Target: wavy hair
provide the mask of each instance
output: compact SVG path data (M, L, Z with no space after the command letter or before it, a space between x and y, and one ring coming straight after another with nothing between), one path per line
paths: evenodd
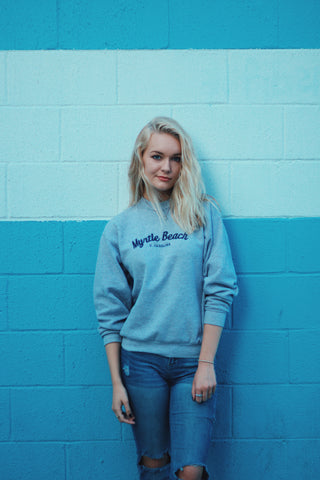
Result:
M128 174L131 193L130 205L134 205L146 194L147 198L151 201L160 218L164 219L158 196L144 173L144 168L142 158L145 151L148 145L150 138L153 133L165 133L173 136L180 142L181 150L181 169L180 174L172 190L170 198L170 207L172 215L178 225L187 233L191 233L201 227L205 224L205 212L203 202L207 200L199 163L195 155L191 139L177 121L167 117L156 117L145 125L138 135L135 143Z

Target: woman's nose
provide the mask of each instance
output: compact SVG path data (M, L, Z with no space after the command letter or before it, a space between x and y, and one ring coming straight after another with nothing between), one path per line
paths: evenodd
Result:
M162 170L166 172L170 172L171 169L170 160L169 158L164 158L162 164Z

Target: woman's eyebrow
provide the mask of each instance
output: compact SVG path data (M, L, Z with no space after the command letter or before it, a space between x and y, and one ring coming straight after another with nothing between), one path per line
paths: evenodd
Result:
M157 151L154 150L154 151L149 152L152 153L150 154L154 153L158 154L163 155L163 152ZM179 153L175 153L170 156L174 157L177 156L181 156L181 155L180 151Z

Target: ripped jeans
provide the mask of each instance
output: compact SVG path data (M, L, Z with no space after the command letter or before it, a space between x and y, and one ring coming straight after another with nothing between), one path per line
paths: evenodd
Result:
M132 426L138 454L138 467L141 480L176 480L178 472L188 465L194 465L203 466L203 479L209 478L206 463L208 452L212 438L216 404L216 394L204 403L198 403L193 401L191 393L193 378L198 366L197 358L185 358L165 357L161 355L137 352L130 352L121 348L121 370L123 382L127 390L131 407L135 416L135 425ZM162 458L165 454L169 454L171 463L159 468L148 468L141 464L141 458L145 455L153 459Z

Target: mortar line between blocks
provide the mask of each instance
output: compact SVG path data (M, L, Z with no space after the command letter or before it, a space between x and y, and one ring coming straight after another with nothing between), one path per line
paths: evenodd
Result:
M286 114L285 106L282 106L282 124L281 126L282 130L281 135L282 133L282 153L281 151L282 156L282 160L285 160L286 158L286 146L285 129L285 125L286 117L285 112Z
M64 474L65 480L69 479L68 478L69 466L69 457L68 444L64 443Z
M231 308L231 320L230 331L233 331L234 323L235 310L234 306L234 302L233 301Z
M167 45L166 49L169 49L170 47L171 31L170 14L170 5L172 0L168 0L167 5L167 16L168 28L167 41Z
M56 49L59 50L60 42L60 0L56 0Z
M146 102L139 102L113 103L115 102L101 103L40 103L8 104L2 105L3 108L26 110L31 109L41 109L54 110L58 108L65 109L102 109L119 108L124 109L140 107L161 107L172 106L178 109L189 107L199 108L204 107L225 107L229 109L236 107L242 107L246 109L262 108L269 107L275 109L279 108L310 107L319 107L319 102L304 102L286 103L282 102L276 103L262 103L258 102L242 103L227 103L227 101L211 101L199 101L195 103L194 101L181 101L178 103L174 101Z
M227 51L226 54L226 79L227 95L226 104L230 104L230 77L229 70L230 64L229 51Z
M11 388L9 388L9 433L8 438L9 436L9 441L13 441L12 436L12 405L11 398L12 400L11 393Z
M233 197L231 192L232 184L232 174L233 176L232 167L232 162L230 159L227 163L228 171L228 191L229 189L228 195L227 202L228 207L230 210L231 211L233 210L232 199Z
M231 385L231 392L230 396L231 408L231 438L234 439L234 404L234 396L233 392L234 388L234 385Z
M9 322L9 277L7 274L5 277L6 281L5 286L5 305L6 323L6 332L11 331L9 327L10 327Z
M66 386L66 358L65 349L66 341L65 339L66 335L64 331L62 334L62 355L63 373L63 385Z
M320 437L305 436L297 437L260 437L258 438L253 436L249 437L240 437L234 438L227 436L222 436L224 437L215 438L213 443L221 443L225 442L236 443L267 443L283 443L287 444L293 442L307 441L318 442ZM107 444L120 445L120 439L100 439L78 440L58 439L60 440L48 440L44 439L40 440L30 440L22 439L24 440L12 441L2 441L1 444L32 444L42 444L61 445L68 447L68 446L88 444L89 445L98 443L103 444ZM126 443L134 445L133 440L125 440Z
M115 56L115 85L116 89L115 93L116 97L115 101L116 105L119 105L119 73L118 69L119 63L119 53L120 52L116 51Z
M9 218L9 214L8 197L8 163L5 163L5 167L4 180L5 184L4 189L5 189L4 194L4 201L5 211L5 215L7 219Z
M284 257L285 265L285 271L284 273L288 275L289 274L291 273L289 269L288 249L289 242L288 239L289 233L288 231L290 223L290 220L284 222L284 236L285 234L284 242L284 246L285 254L284 252L285 258ZM299 274L301 273L299 272L298 272Z
M295 383L293 381L292 383L290 372L291 359L290 350L290 337L291 337L290 333L290 329L289 328L287 333L288 337L288 341L287 339L288 345L288 350L287 354L288 360L288 384L290 385Z
M276 23L277 21L276 30L276 42L277 48L279 48L280 38L280 20L279 22L280 14L280 8L279 1L277 1L276 4Z
M58 162L62 162L62 112L61 108L59 108L58 113Z
M65 248L66 250L65 239L65 230L66 222L61 222L61 220L60 220L62 236L61 241L62 239L62 271L57 273L58 274L65 274L68 272L65 272L65 259L66 255ZM58 219L57 221L59 221Z
M8 51L6 51L4 57L4 104L5 106L8 105Z
M31 390L86 390L89 388L93 388L101 390L112 389L112 383L104 383L99 384L87 383L78 383L73 385L53 384L36 384L14 385L8 384L0 385L0 391L9 388L16 391L26 390L30 391ZM248 383L221 383L217 385L221 388L230 388L233 395L233 388L244 387L258 389L264 388L268 389L273 386L277 388L285 388L296 389L314 387L320 387L320 381L311 381L309 382L295 382L287 383L281 382L258 383L254 382Z
M119 213L120 209L120 176L120 172L121 168L120 167L120 163L117 163L117 186L116 197L117 213Z

